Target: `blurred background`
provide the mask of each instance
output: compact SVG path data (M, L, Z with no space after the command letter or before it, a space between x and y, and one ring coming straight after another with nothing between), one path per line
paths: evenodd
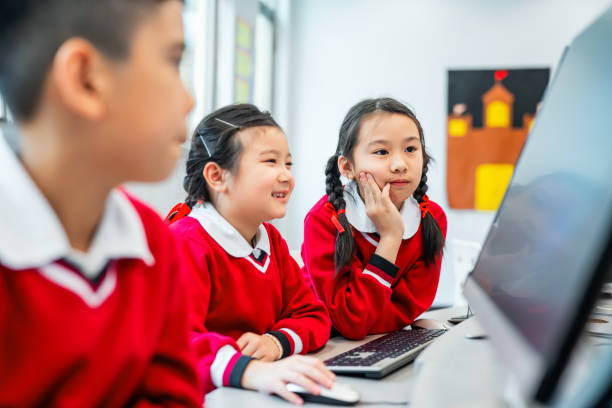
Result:
M513 70L532 69L549 69L552 77L566 45L610 4L610 0L515 0L511 1L491 0L186 0L184 18L187 47L181 69L184 80L195 97L196 105L188 118L190 134L204 115L219 107L235 102L250 102L271 113L287 134L293 156L296 185L285 219L273 221L292 249L299 250L302 240L304 215L324 193L324 165L335 150L340 124L349 107L364 98L391 96L413 108L424 129L427 148L435 160L428 173L429 197L441 205L448 215L448 233L440 284L434 305L441 306L465 303L460 294L460 284L473 263L494 216L496 207L463 209L450 205L447 193L447 150L450 133L449 71L474 70L509 70L511 78ZM154 184L135 184L128 186L135 194L151 204L164 216L175 203L184 200L182 185L186 152L173 173L165 182ZM10 115L0 100L0 120L10 120ZM474 107L467 106L468 113L474 113ZM460 118L463 109L454 113Z

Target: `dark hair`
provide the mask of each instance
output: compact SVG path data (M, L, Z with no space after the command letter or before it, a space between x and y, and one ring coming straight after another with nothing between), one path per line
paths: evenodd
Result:
M267 126L280 127L268 112L262 112L256 106L249 104L234 104L219 109L206 116L198 125L192 136L191 145L186 164L186 175L184 179L183 186L187 194L185 202L191 209L199 201L209 201L209 194L206 181L203 176L203 169L208 162L214 162L224 169L235 170L242 148L240 141L234 136L238 131L248 128L260 126Z
M0 5L0 89L11 112L17 120L27 120L33 115L37 107L47 72L60 46L67 40L74 37L83 38L90 42L108 57L119 60L127 56L132 35L138 21L153 10L153 6L168 0L53 0L49 1L33 0L1 0Z
M346 204L343 196L344 190L340 180L340 174L337 161L340 155L346 157L349 161L353 161L353 153L358 140L360 128L364 119L373 114L381 112L402 114L410 118L417 125L423 154L423 166L421 180L413 195L417 202L421 203L428 189L427 182L428 163L433 159L426 152L422 126L410 109L396 100L391 98L366 99L351 107L344 119L340 129L336 153L328 160L325 171L326 179L326 192L328 196L328 200L338 211L345 208ZM439 226L431 214L428 213L422 221L423 258L426 264L433 263L443 247L445 240ZM337 273L349 263L353 255L355 245L350 224L344 213L339 213L338 218L345 231L337 234L335 250L335 263Z

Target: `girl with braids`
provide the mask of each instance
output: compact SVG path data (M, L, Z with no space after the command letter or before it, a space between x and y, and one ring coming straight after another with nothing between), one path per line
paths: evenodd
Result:
M185 262L193 277L192 340L201 357L199 366L203 378L209 382L209 387L222 385L241 386L275 393L295 403L302 401L284 387L286 382L295 382L317 393L320 388L315 383L330 387L335 376L317 359L292 354L303 354L323 346L329 338L331 323L324 305L310 290L280 233L267 221L285 216L287 202L295 184L291 171L291 156L285 134L270 115L249 104L236 104L219 109L203 119L194 133L186 166L184 185L187 195L185 203L175 206L167 218L171 229L185 245ZM211 346L211 335L207 330L226 336L227 343L217 341ZM282 361L271 363L287 356L293 356Z
M437 289L447 224L443 210L427 197L427 169L431 159L426 150L421 125L411 110L396 100L388 98L362 100L350 109L342 123L336 153L329 159L325 170L327 194L315 204L306 217L302 255L305 264L304 272L312 281L317 294L327 306L334 328L346 338L361 339L367 335L398 330L413 322L419 315L430 307ZM340 178L341 174L350 182L343 187Z

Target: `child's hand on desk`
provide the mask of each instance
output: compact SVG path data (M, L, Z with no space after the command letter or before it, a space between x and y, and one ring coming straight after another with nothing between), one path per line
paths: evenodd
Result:
M243 355L247 355L259 360L266 361L274 361L279 359L282 355L282 350L276 343L272 337L267 335L258 335L251 332L246 332L236 341Z
M294 404L302 404L302 399L295 394L287 390L286 384L290 382L301 386L311 393L317 395L320 393L320 385L330 388L333 384L335 380L335 374L328 370L323 362L313 357L305 356L295 355L276 362L265 362L253 360L247 365L242 378L242 387L271 394L273 393Z

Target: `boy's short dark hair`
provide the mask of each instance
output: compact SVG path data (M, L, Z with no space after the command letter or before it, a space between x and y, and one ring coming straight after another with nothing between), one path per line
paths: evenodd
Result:
M154 6L168 0L1 0L0 5L0 91L15 118L19 121L30 119L36 109L47 72L58 49L68 38L79 37L88 40L105 55L110 58L119 60L127 56L133 31L139 19L152 10Z

